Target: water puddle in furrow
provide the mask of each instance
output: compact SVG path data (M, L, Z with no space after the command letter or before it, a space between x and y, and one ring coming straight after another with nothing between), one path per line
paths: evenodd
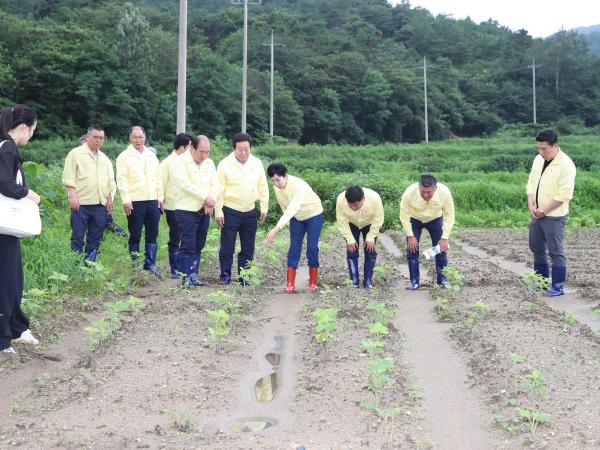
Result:
M254 386L254 395L256 400L260 403L269 403L275 398L279 384L279 375L278 371L281 358L281 351L283 336L274 336L275 343L272 350L265 355L265 359L270 365L273 371L257 380ZM262 431L276 426L278 422L276 419L264 417L248 417L235 420L229 427L230 431L236 433L249 433Z

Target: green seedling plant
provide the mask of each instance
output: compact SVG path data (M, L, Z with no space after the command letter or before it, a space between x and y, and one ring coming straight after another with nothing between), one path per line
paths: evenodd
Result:
M527 374L517 389L520 392L525 392L527 395L527 403L526 408L518 407L516 409L520 417L526 420L528 424L530 433L532 440L535 440L535 435L538 425L546 422L550 419L550 415L540 410L539 405L539 399L543 398L545 394L546 384L543 375L537 370L533 370L531 373Z
M207 295L215 304L221 307L233 318L238 318L241 306L241 304L236 300L236 296L232 293L221 290L216 291L212 292Z
M381 339L384 336L389 334L389 330L387 326L380 322L376 322L372 324L370 324L368 329L371 334L375 335L377 339Z
M332 291L333 290L331 286L327 284L324 284L320 290L320 293L323 295L329 295Z
M114 302L109 302L105 303L105 317L92 321L90 326L86 327L85 330L88 334L86 338L87 342L92 344L101 342L107 339L113 332L121 327L122 321L120 315L123 313L131 313L136 312L140 299L130 295L127 300L122 300Z
M392 444L393 422L396 416L400 414L402 408L396 407L389 407L387 408L377 408L376 412L384 421L384 433L386 440L390 445Z
M384 278L391 274L392 270L392 269L386 266L376 266L374 270L374 272L375 278L379 280L379 279Z
M374 356L374 355L383 353L385 344L383 342L379 341L363 340L361 344L363 348L370 356Z
M252 288L253 297L256 293L256 287L262 283L262 272L259 266L254 262L256 261L250 260L246 265L246 266L240 269L240 277L244 285L250 285Z
M209 322L208 331L211 336L213 340L215 351L218 353L221 345L222 339L229 334L230 330L228 327L229 315L226 311L222 309L216 310L208 310L206 311L209 317Z
M387 306L383 303L373 304L375 303L368 303L367 308L370 312L369 320L373 322L379 322L385 325L394 317L394 313L385 307Z
M173 425L175 429L179 431L184 433L188 433L192 431L196 428L196 422L191 411L186 411L180 414L174 411L169 413L173 421Z
M541 275L534 272L530 272L522 276L522 281L528 291L534 294L540 294L544 291L549 287L549 279Z
M467 318L467 322L470 326L474 326L479 319L489 307L490 306L480 301L477 301L470 306L471 311L468 314Z
M457 269L453 267L447 266L442 271L442 273L445 277L445 284L448 291L454 294L460 292L464 284L464 277L462 273Z
M35 318L39 317L52 311L55 300L52 299L49 291L44 289L32 288L25 293L22 299L22 305L23 309L30 317ZM60 300L56 300L57 304Z
M479 316L476 312L471 311L471 312L468 313L467 318L467 322L471 327L475 325L477 323Z
M509 355L510 359L511 359L513 364L513 368L515 372L515 380L514 378L515 384L517 380L517 376L518 368L517 370L518 365L526 360L526 357L522 355L516 353L510 352ZM516 403L516 399L511 399L511 404L514 406Z
M361 407L375 411L380 407L382 390L390 380L387 372L391 371L395 365L393 357L387 357L369 361L367 365L367 369L370 379L367 385L368 389L372 391L374 395L374 401L370 402L361 402Z
M315 338L318 343L324 344L333 338L337 325L337 316L338 310L334 308L318 308L312 313L316 321L315 328Z
M569 310L565 315L563 319L564 322L570 325L573 325L577 323L577 319L573 310Z

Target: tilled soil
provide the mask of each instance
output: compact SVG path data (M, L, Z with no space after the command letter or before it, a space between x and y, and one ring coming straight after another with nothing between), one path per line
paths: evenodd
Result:
M564 242L565 254L568 264L568 275L567 286L580 289L583 296L593 300L597 300L600 306L600 261L597 257L600 251L600 230L586 228L572 229L566 228ZM490 254L500 256L506 259L525 263L532 268L532 254L528 246L528 231L521 229L490 229L480 230L464 229L459 232L460 239L484 249Z
M516 275L485 260L463 252L459 246L451 244L450 266L458 268L464 275L464 289L450 297L451 301L445 309L436 304L440 318L453 322L449 336L468 362L472 384L482 387L498 428L504 432L506 449L529 445L535 448L596 448L600 446L598 427L600 420L600 337L584 325L570 322L566 316L550 308L541 297L527 291ZM516 232L512 230L476 232L461 229L460 238L489 251L493 244L503 242L494 247L508 256L518 254L503 244ZM525 392L519 392L525 376L539 370L545 380L545 394L529 402ZM524 421L515 410L517 406L551 414L548 422L539 426L533 438ZM583 263L573 264L572 274L575 279ZM577 236L584 240L583 233L580 229ZM398 237L398 242L403 246L403 239Z
M26 387L7 396L0 433L0 446L20 448L297 448L415 448L422 438L415 418L417 405L411 393L408 373L402 363L400 333L392 327L385 338L386 356L392 356L397 362L382 393L381 408L400 408L388 422L360 406L360 402L373 400L373 394L364 387L369 379L366 369L368 359L361 346L361 341L369 338L367 312L369 302L392 302L393 292L383 276L375 280L381 287L372 291L351 289L343 284L346 275L343 240L331 235L323 242L321 291L309 294L305 286L306 270L299 270L298 293L284 296L285 254L259 253L256 260L263 270L263 285L253 288L217 287L217 266L211 262L203 275L213 286L187 293L177 290L177 281L164 281L160 295L146 297L139 312L122 317L123 325L105 341L88 347L81 341L82 354L56 363ZM207 331L209 323L206 310L219 308L210 292L227 292L240 305L229 335L224 338L217 350ZM264 356L276 337L283 339L281 368L273 404L261 405L254 399L253 384L266 374ZM311 313L318 307L336 307L339 311L334 339L324 344L315 342L315 321ZM18 365L3 361L0 379L18 377L32 362L25 360ZM254 427L261 419L272 420L273 426L255 433L240 431L235 419L243 419ZM34 362L45 350L39 347L29 355ZM380 267L386 266L386 256L382 253Z
M367 329L373 320L368 304L384 303L389 310L410 314L400 303L407 299L402 278L406 262L380 248L374 290L347 288L344 241L331 231L323 237L319 293L306 292L306 269L299 270L298 293L284 296L286 242L269 249L257 244L257 263L263 270L263 283L255 288L217 287L218 265L210 259L203 274L212 284L187 294L177 289L177 282L167 281L150 289L138 312L122 316L123 326L103 342L87 346L81 333L69 333L69 348L80 348L80 354L71 351L52 364L38 365L48 346L22 353L18 361L0 361L0 384L39 371L34 382L11 383L18 390L6 393L1 404L0 448L166 448L305 449L396 448L457 448L458 434L441 443L427 416L460 415L461 404L447 406L439 399L421 398L437 377L416 378L417 360L407 349L408 316L397 317L390 322L382 357L389 356L396 362L382 391L380 409L397 408L388 423L359 404L373 400L366 364L372 358L363 351L361 341L374 338ZM517 276L486 261L467 254L451 243L450 264L465 275L465 288L449 294L450 302L441 309L438 290L417 292L432 302L438 318L448 322L446 335L454 350L443 354L451 367L454 359L465 368L465 379L455 381L457 387L470 386L484 416L492 419L472 422L476 433L486 434L486 448L600 448L597 425L600 421L600 338L583 325L572 323L523 288ZM211 292L228 292L239 306L232 315L231 331L217 347L209 335L207 310L224 307ZM314 309L327 307L338 309L335 337L326 343L316 343ZM517 388L533 370L539 370L545 379L545 394L532 404ZM257 403L253 390L254 382L275 370L278 387L271 403ZM550 420L537 429L535 440L516 411L517 406L549 412ZM461 238L488 250L492 242L478 241L472 231L461 230ZM265 363L265 354L276 348L282 354L279 368ZM423 262L424 279L433 279L433 263ZM274 426L253 432L240 431L243 426L261 428L269 420ZM391 233L398 247L405 249L404 239L397 233ZM423 335L435 325L422 318ZM451 376L440 369L437 379ZM579 276L575 262L570 276ZM465 443L459 448L482 448Z

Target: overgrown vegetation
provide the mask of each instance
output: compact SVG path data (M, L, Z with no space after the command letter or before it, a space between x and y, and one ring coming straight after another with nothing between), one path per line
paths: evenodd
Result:
M553 124L565 133L599 125L596 105L600 98L600 69L583 36L563 30L545 39L535 39L523 30L513 32L492 20L478 24L469 19L457 20L445 15L434 16L425 9L412 7L408 1L392 6L385 0L265 0L249 14L248 131L260 140L267 139L269 104L269 48L262 45L274 30L277 41L287 45L276 52L275 105L274 129L279 136L304 143L340 143L421 142L425 135L422 109L423 57L428 59L429 138L437 140L453 136L489 135L507 123L528 123L532 121L530 65L533 57L540 66L537 72L537 116L540 121ZM128 127L137 122L145 125L152 141L171 141L176 112L178 3L161 0L133 0L126 3L115 0L0 0L0 106L18 101L35 106L41 113L40 136L78 136L90 122L102 122L110 136L125 137ZM191 129L213 136L228 136L239 129L243 8L222 0L192 0L188 9L188 92L188 122ZM352 161L339 160L340 166L352 166Z

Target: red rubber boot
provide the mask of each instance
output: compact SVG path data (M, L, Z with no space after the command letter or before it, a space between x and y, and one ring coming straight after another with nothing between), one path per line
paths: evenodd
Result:
M287 286L284 291L289 294L293 293L295 290L295 288L296 268L288 268L287 271Z
M318 268L309 268L309 291L313 291L317 289L317 280Z

